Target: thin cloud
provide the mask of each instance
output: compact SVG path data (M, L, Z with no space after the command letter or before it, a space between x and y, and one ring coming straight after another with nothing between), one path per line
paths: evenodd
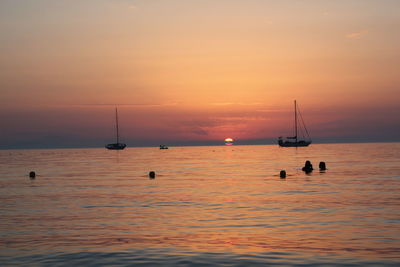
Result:
M152 107L171 106L175 106L178 104L174 102L169 102L171 103L130 103L126 104L118 103L111 103L85 104L78 104L64 105L67 106L80 106L84 107L91 106L125 106L144 107Z
M230 106L234 105L241 106L255 106L262 105L262 103L254 102L256 103L244 103L236 102L238 103L234 102L220 102L216 103L211 103L211 105L216 106Z
M137 5L131 0L110 0L110 3L115 6L121 8L123 8L132 9L132 10L137 8Z
M368 30L361 30L363 31L355 32L354 32L346 34L346 38L351 39L359 39L363 37L368 34Z

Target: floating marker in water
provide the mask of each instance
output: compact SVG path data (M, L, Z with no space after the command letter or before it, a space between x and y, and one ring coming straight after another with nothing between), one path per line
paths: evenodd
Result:
M281 170L280 173L280 178L282 179L286 178L286 171L285 170Z
M35 179L36 175L37 174L33 171L32 170L29 174L29 176L31 179Z
M326 170L326 166L325 162L320 162L319 165L319 169L322 171Z
M154 171L150 171L149 174L149 178L154 179L155 177L155 172Z

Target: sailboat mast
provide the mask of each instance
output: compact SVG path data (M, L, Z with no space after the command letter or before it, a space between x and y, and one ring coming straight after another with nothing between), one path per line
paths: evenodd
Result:
M295 108L294 110L295 114L295 138L296 144L298 140L297 139L297 107L296 100L294 100L294 104Z
M118 118L117 107L115 111L116 111L116 129L117 139L117 143L119 143L119 131L118 122Z

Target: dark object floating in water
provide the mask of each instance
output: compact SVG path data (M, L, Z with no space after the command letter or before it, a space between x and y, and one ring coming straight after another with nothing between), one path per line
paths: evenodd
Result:
M305 147L311 144L311 140L309 134L302 117L297 105L296 100L294 102L294 108L295 106L294 113L294 120L295 124L294 129L294 136L292 137L286 137L287 140L284 141L282 137L279 137L278 142L279 146L284 147ZM301 119L302 125L307 136L307 141L304 135L304 133L302 128L298 129L298 115L299 114ZM298 134L299 130L302 134L304 140L301 140L298 138Z
M325 171L326 170L326 166L325 162L321 162L320 161L319 166L320 171Z
M150 171L149 173L149 177L150 179L154 179L155 177L155 172L154 171Z
M280 178L282 179L286 178L286 171L285 170L281 170L280 173Z
M118 119L118 115L117 108L115 109L116 115L116 137L117 143L109 144L108 143L105 147L108 149L113 150L121 150L125 148L126 146L127 145L123 143L119 143L119 134Z
M309 173L313 171L313 167L310 161L308 159L305 163L305 166L301 169L307 173Z
M160 147L159 145L160 149L167 149L169 148L165 145L160 145Z
M29 176L31 179L35 179L36 175L37 174L33 171L32 170L29 174Z

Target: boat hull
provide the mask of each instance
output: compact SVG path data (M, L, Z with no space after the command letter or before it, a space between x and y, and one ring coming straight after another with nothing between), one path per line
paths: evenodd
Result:
M110 150L123 150L126 146L126 144L122 143L116 143L112 144L108 144L104 147Z
M311 141L303 141L293 142L287 141L283 142L282 140L279 140L278 144L280 145L278 146L285 147L306 147L310 145L311 143Z

